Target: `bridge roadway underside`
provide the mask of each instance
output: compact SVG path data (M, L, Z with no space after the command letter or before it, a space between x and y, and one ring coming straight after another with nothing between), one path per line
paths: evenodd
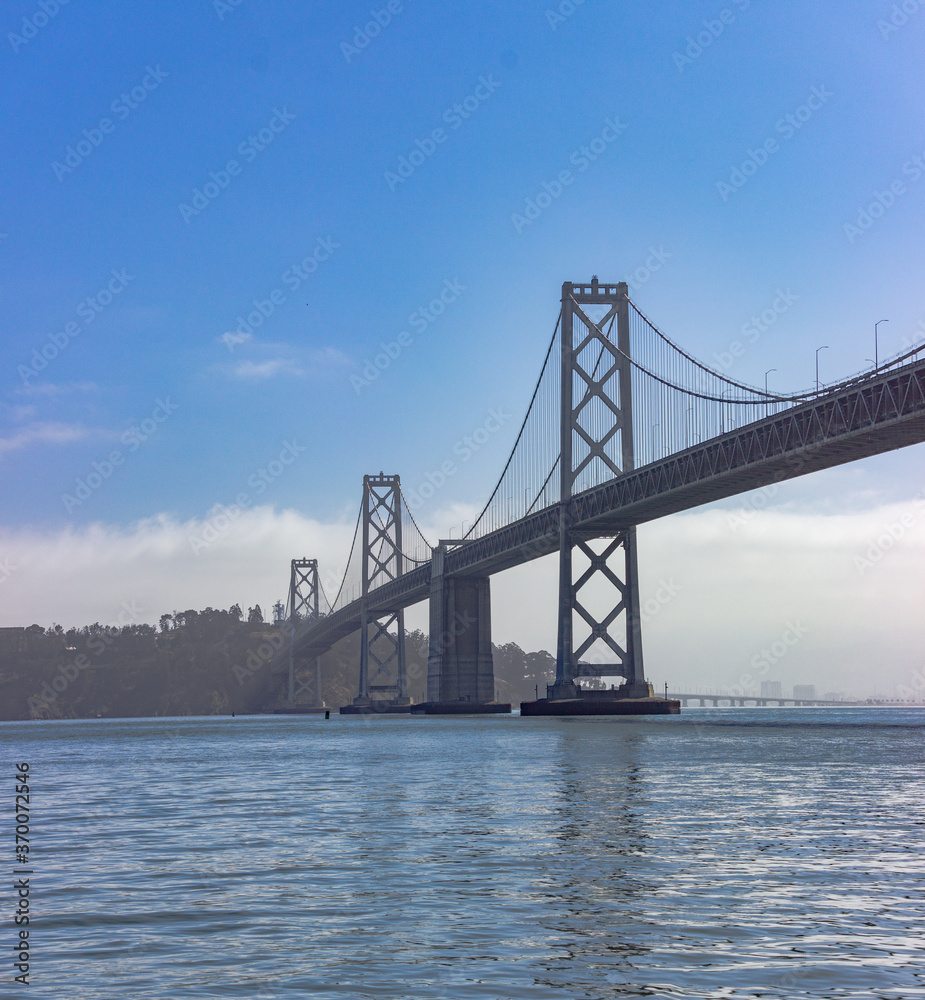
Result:
M606 537L628 527L785 480L925 441L925 360L919 360L711 439L572 497L565 512L574 537ZM447 550L445 561L445 576L487 576L557 551L559 542L560 504L556 504L475 540ZM360 604L357 600L305 629L294 647L299 656L317 656L360 627ZM419 603L430 595L430 566L425 564L369 593L369 613L379 615Z

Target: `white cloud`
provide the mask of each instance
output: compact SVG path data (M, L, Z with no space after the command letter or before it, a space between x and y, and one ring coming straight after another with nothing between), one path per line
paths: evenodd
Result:
M0 562L17 567L1 584L3 625L58 622L69 625L116 620L123 602L134 602L144 610L139 619L155 623L161 614L178 609L260 604L266 612L277 598L286 598L290 558L302 555L319 558L329 575L347 558L354 524L322 524L289 510L278 511L266 506L252 508L218 531L215 539L203 547L192 544L215 518L192 519L184 522L164 513L126 526L99 524L53 531L0 529Z
M244 361L236 365L233 370L234 375L240 378L267 379L280 374L301 375L302 371L293 359L276 358L260 362Z
M752 661L781 638L791 621L808 630L763 676L774 681L816 683L819 689L891 694L894 684L909 684L914 669L923 667L921 610L925 603L925 504L910 501L858 513L825 515L780 509L758 512L736 530L730 523L733 510L710 508L668 518L639 527L641 600L650 608L643 625L646 671L652 682L683 686L737 684L745 672L756 676ZM128 526L100 524L51 532L0 529L0 564L17 568L0 578L3 625L60 622L65 625L115 621L125 601L142 607L142 619L155 623L162 613L189 608L261 605L266 610L287 591L290 558L297 556L318 558L327 591L342 572L353 534L354 518L325 524L294 511L257 506L232 520L208 546L195 553L189 539L201 536L209 519L185 521L162 514ZM525 648L555 650L557 569L555 555L492 577L493 637L497 643L515 641ZM472 517L473 509L459 506L416 516L427 538L447 537L450 525ZM427 629L427 604L408 610L407 627Z
M215 340L224 344L232 352L236 346L247 342L253 340L253 335L247 332L229 331L224 333Z
M244 360L233 366L230 371L236 378L267 379L280 375L301 376L334 366L342 366L349 363L347 356L333 347L311 350L305 354L302 363L295 357L277 357L264 360ZM286 345L274 345L282 348Z
M89 435L89 431L82 426L59 423L38 423L21 429L5 437L0 436L0 459L6 454L33 445L58 444L65 444L84 439Z
M299 377L318 373L331 367L341 367L349 363L349 358L341 351L331 346L304 350L292 345L259 341L249 333L234 331L225 333L216 340L225 344L230 352L245 344L248 357L237 362L215 365L216 369L231 377L239 379L265 380L282 375Z
M781 508L758 513L745 509L746 521L732 521L736 511L709 509L655 522L639 528L642 600L653 597L660 579L673 576L680 592L645 625L649 675L682 684L685 674L732 686L743 678L782 680L785 687L805 680L831 690L852 690L868 695L879 685L881 692L891 694L893 684L908 684L913 668L921 666L922 632L918 614L925 598L925 586L920 569L925 552L925 506L921 502L881 506L867 511L824 516ZM810 631L764 674L755 674L755 661L786 632L789 622L800 622Z

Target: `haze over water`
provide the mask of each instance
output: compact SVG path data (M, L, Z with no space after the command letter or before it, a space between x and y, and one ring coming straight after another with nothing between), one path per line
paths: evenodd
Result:
M679 717L643 720L480 718L204 718L4 723L0 727L5 759L31 763L34 888L34 997L129 998L283 997L500 998L925 997L925 961L922 954L925 794L925 710L687 710Z

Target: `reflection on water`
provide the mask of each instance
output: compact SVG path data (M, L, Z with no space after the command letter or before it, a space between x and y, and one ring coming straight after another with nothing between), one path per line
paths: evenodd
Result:
M921 941L925 814L925 711L697 710L666 719L254 718L0 724L5 760L29 760L34 777L35 885L35 997L130 998L230 997L543 998L677 997L925 997Z
M577 726L566 720L550 752L550 780L558 801L555 811L558 843L549 859L538 923L548 932L547 940L558 943L562 953L545 963L537 982L567 996L570 990L599 988L601 984L632 983L633 961L647 950L632 933L645 911L645 899L656 890L656 883L634 869L632 858L646 853L644 785L641 760L644 737L634 730L591 729L580 720Z

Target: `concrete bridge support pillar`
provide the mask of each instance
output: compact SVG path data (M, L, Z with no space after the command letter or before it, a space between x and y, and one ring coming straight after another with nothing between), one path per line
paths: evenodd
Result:
M494 677L491 633L490 577L446 577L443 572L445 545L441 542L433 552L430 603L430 626L427 687L427 700L431 703L487 704L494 700Z

